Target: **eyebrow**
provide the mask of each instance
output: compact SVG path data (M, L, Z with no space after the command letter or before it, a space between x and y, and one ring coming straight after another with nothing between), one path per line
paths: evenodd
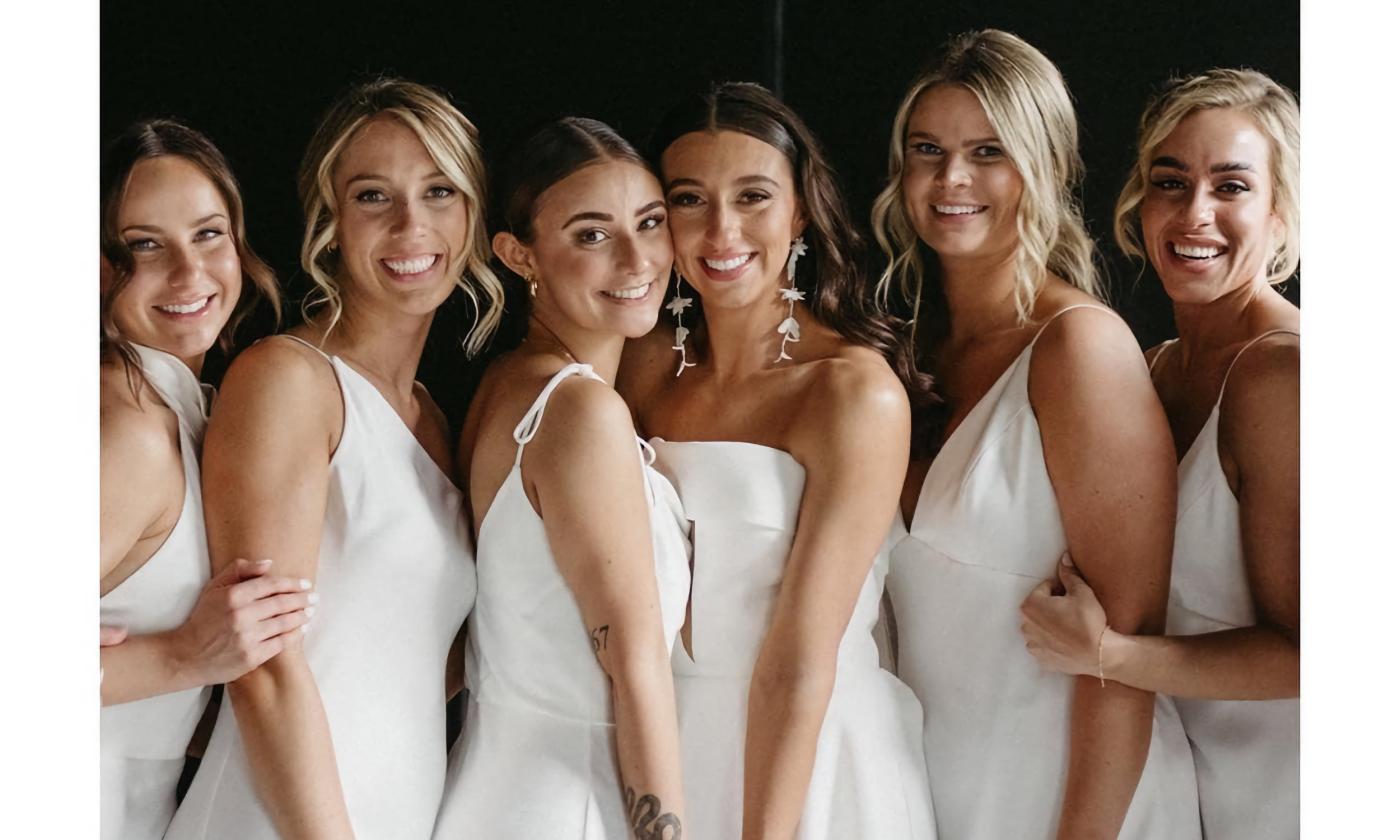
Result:
M131 231L136 231L158 233L164 232L162 228L158 226L146 225L130 225L122 229L122 234ZM192 226L197 227L205 224L216 219L223 219L227 222L227 217L222 213L217 212L203 217L194 221Z
M1214 164L1209 167L1208 171L1213 174L1218 173L1245 171L1254 172L1254 168L1250 163L1233 161ZM1169 156L1161 156L1154 159L1151 164L1152 167L1163 167L1175 169L1185 172L1190 172L1190 167L1177 159Z
M664 207L664 201L660 200L656 200L638 209L633 215L640 216L652 211L652 210Z
M776 180L768 176L756 174L740 177L733 183L744 185L755 183L764 183L769 184L776 188L782 187ZM678 178L671 181L667 186L667 192L681 185L702 187L701 181L689 178Z
M347 188L358 181L369 181L373 180L386 181L391 180L386 176L375 173L362 173L349 178L346 183ZM437 178L447 177L439 170L436 170L423 176L422 180L429 180Z
M609 214L598 212L587 211L578 213L569 218L561 227L562 230L579 221L590 220L608 222L614 221L614 217Z
M986 137L971 139L963 142L962 147L968 147L993 143L1001 143L1000 138L995 136L988 136ZM939 142L938 137L931 133L923 131L911 131L907 136L909 141L916 138L925 139L935 142Z

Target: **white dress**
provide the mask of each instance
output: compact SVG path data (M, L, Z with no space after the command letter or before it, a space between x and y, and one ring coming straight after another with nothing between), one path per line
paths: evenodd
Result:
M1195 759L1203 832L1206 840L1280 840L1299 837L1299 700L1295 699L1264 701L1234 701L1175 698ZM1220 405L1225 381L1209 417L1179 465L1179 499L1167 631L1171 635L1191 635L1255 625L1255 614L1245 567L1238 504L1222 470L1218 452ZM1239 353L1267 335L1288 330L1273 330L1249 342ZM1226 371L1226 382L1238 356Z
M320 599L303 646L328 722L345 802L355 835L363 840L428 837L438 808L446 769L444 685L448 651L475 598L475 574L463 512L463 497L374 385L337 357L328 357L339 383L344 407L343 433L331 461L316 583ZM168 839L221 838L228 840L275 840L277 832L255 789L232 704L224 702L200 769L170 828Z
M679 717L688 826L685 835L708 840L729 840L740 836L743 810L744 753L750 680L762 641L767 634L793 540L806 478L805 469L786 451L745 442L669 442L653 438L658 468L674 482L693 526L694 563L690 611L692 654L677 643L672 658ZM881 667L873 635L888 558L883 549L874 558L842 641L833 692L818 740L815 760L796 840L931 840L936 831L920 742L921 710L911 691Z
M888 584L898 633L899 674L924 703L924 746L940 833L956 840L1050 840L1054 838L1067 776L1073 677L1042 670L1026 649L1020 630L1019 604L1039 582L1053 577L1067 545L1057 501L1046 469L1039 427L1029 401L1027 384L1034 338L954 431L932 463L922 488L909 533L894 549ZM1195 780L1189 748L1173 703L1159 695L1148 758L1120 835L1125 840L1189 840L1200 836Z
M199 455L207 420L203 387L189 367L171 354L133 344L147 382L177 417L185 490L179 519L161 546L139 569L100 599L101 624L125 626L132 635L165 632L185 623L211 573L203 516ZM176 788L184 765L187 746L208 701L209 688L199 687L106 707L101 709L101 837L105 840L158 840L164 833L176 808Z
M584 619L549 547L544 524L526 495L520 468L522 452L539 428L549 396L561 382L574 375L598 379L589 365L569 364L553 376L514 431L517 448L515 462L483 518L478 539L478 600L469 620L475 671L464 734L453 750L445 794L433 837L448 840L487 838L541 838L545 840L607 840L630 837L618 771L609 679L598 664ZM689 550L680 502L670 484L644 461L661 622L657 629L671 646L682 623L689 582ZM702 836L684 826L686 836Z

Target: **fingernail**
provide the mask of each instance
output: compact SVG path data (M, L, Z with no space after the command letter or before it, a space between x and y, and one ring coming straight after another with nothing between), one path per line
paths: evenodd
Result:
M310 627L309 623L301 626L300 630L304 634L308 633Z
M269 558L266 558L254 561L253 565L258 566L266 566L271 564L272 560Z
M1071 565L1071 561L1069 553L1063 553L1060 559L1061 564L1067 566Z
M310 592L307 596L307 604L315 604L319 602L319 593L315 592Z
M299 586L301 590L307 590L311 588L312 584L310 580L306 579L299 579Z
M307 606L304 611L308 618L313 616L316 610L315 606Z

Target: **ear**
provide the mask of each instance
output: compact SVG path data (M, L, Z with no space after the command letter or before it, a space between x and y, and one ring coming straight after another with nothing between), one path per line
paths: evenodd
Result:
M792 225L792 232L789 240L796 239L804 233L807 226L807 221L805 208L799 199L795 210Z
M511 233L503 231L494 235L492 239L492 249L496 256L513 272L523 278L533 276L535 269L532 250Z

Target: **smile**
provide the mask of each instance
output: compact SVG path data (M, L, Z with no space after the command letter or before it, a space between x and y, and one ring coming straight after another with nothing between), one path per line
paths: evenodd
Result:
M644 284L617 290L603 290L599 293L614 300L637 300L645 297L655 282L651 281Z
M937 214L944 215L973 215L978 214L988 209L988 205L966 205L936 204L932 206Z
M155 305L155 309L168 314L177 315L188 315L197 313L205 309L215 296L211 294L188 303Z
M756 256L756 252L721 260L714 260L707 258L701 258L706 267L714 271L725 272L731 271L740 267L748 263Z
M392 274L402 277L408 277L424 273L433 267L439 259L441 255L433 254L401 258L388 258L380 261Z
M1172 243L1172 249L1174 254L1179 257L1196 260L1205 260L1213 258L1225 252L1225 248L1217 246L1189 246Z

